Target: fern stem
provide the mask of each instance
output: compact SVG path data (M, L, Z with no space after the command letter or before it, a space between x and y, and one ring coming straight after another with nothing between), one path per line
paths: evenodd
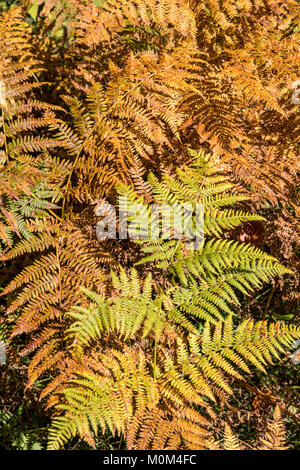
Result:
M154 352L154 364L153 371L154 377L154 381L156 381L157 373L157 339L155 339Z
M2 117L3 133L4 138L4 142L6 158L6 163L10 162L9 161L9 157L7 141L7 137L5 131L5 119L4 110L2 106L2 114L1 112Z
M56 255L58 270L59 289L59 306L61 310L62 302L62 279L61 266L59 256L59 252L58 243L56 243ZM60 313L61 315L61 311L60 309Z
M268 298L267 302L263 315L263 321L266 317L266 315L268 311L271 301L277 287L278 283L277 279L272 289Z

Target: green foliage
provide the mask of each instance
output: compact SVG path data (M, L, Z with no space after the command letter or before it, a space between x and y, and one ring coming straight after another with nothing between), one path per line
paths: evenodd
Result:
M19 3L19 0L1 0L0 3L0 12L3 11L7 10L7 9L16 5Z
M225 314L233 313L231 305L238 306L240 302L237 294L247 295L275 276L292 272L278 263L276 259L253 246L221 238L222 232L230 230L247 221L264 219L260 216L251 214L244 211L232 209L232 205L248 199L246 195L233 193L234 185L229 182L228 178L217 171L209 155L191 151L194 161L192 166L177 170L177 178L164 175L160 181L151 174L148 179L148 188L152 195L151 203L161 204L161 217L151 215L151 205L146 203L135 191L128 187L119 187L119 194L127 197L126 206L133 229L138 227L138 233L141 239L135 242L142 245L142 252L148 255L136 263L138 265L151 262L157 268L166 268L176 283L181 285L174 288L173 302L182 311L197 318L215 322ZM182 220L182 208L185 204L191 205L190 213L192 232L197 242L188 242L181 232L181 238L171 233L170 209L177 208L177 214ZM160 238L152 240L147 238L148 220L159 229ZM139 216L132 215L130 204L139 204ZM199 215L203 216L203 224L196 220ZM121 203L120 209L125 210ZM198 208L198 213L194 210Z
M0 439L2 450L42 450L44 447L44 439L40 437L40 429L33 429L27 430L22 422L26 416L26 414L21 405L19 406L15 413L7 412L0 412L0 422L1 424ZM31 420L35 421L39 422L36 417Z
M2 251L8 244L11 248L16 241L16 234L19 239L28 239L32 234L33 225L46 219L50 211L58 208L57 203L62 197L60 188L68 171L67 165L47 156L35 160L25 157L16 160L10 164L0 167L1 180L0 187L1 200L0 205L0 250Z

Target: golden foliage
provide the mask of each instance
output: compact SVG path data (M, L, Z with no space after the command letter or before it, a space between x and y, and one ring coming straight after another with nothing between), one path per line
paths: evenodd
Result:
M263 371L300 337L297 326L248 318L240 320L242 299L271 280L292 272L260 248L230 239L232 231L244 223L263 221L263 217L248 211L251 204L264 209L276 204L281 212L271 229L283 241L288 233L290 260L295 253L298 206L297 180L299 173L299 115L297 103L292 100L293 84L300 76L296 54L299 47L297 0L196 1L192 0L108 0L100 7L92 2L74 0L24 1L22 7L12 8L0 16L0 253L3 266L10 268L17 258L18 270L5 285L0 295L7 300L5 322L11 331L10 343L22 356L29 356L28 388L42 377L47 382L41 394L55 414L49 436L49 448L57 450L76 435L94 447L99 433L108 431L125 437L128 449L239 449L244 446L226 423L223 443L217 440L216 404L227 405L236 381L241 381L253 368ZM91 215L93 205L100 197L115 203L117 193L127 195L131 203L140 202L145 213L150 213L150 203L177 204L191 203L204 205L204 239L194 252L187 249L187 240L174 237L140 240L141 252L136 243L99 242L95 236L96 217ZM260 449L286 449L282 421L278 407L258 445ZM123 260L117 272L108 273L109 265ZM31 28L24 19L27 9L30 13L35 23ZM16 338L25 335L21 352ZM129 269L135 260L139 271Z

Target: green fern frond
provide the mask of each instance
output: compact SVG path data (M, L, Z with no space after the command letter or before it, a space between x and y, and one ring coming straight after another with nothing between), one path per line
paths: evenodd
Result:
M275 258L265 253L260 249L251 245L221 238L222 234L247 221L264 220L261 216L225 207L247 199L247 196L232 194L234 187L225 177L217 173L209 155L202 152L189 151L194 159L193 167L186 167L184 171L178 170L178 179L163 175L161 182L151 173L147 181L152 191L152 201L160 205L160 215L153 216L152 206L148 204L133 189L123 185L119 187L120 200L119 211L127 210L128 219L132 233L139 229L137 242L146 256L135 264L153 263L159 268L166 268L173 277L175 283L177 279L183 288L177 294L177 304L181 295L182 301L180 305L181 311L188 313L193 309L196 315L204 320L209 319L213 322L225 313L233 313L231 305L240 305L239 295L249 295L252 291L277 276L292 273L278 262ZM190 242L190 234L182 233L182 221L184 203L201 212L190 216L192 234L198 242ZM176 219L180 219L179 226L180 233L176 235ZM185 303L183 299L186 294L184 289L190 292ZM139 207L139 216L136 215L135 207ZM153 231L159 237L151 238ZM203 224L199 219L203 214ZM125 206L123 201L126 196Z

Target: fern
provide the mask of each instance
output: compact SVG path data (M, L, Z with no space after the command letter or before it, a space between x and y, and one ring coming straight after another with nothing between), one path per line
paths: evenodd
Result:
M158 337L156 327L148 333L147 344L153 333L156 338L156 364L153 363L153 355L145 347L141 351L138 340L138 329L127 338L117 327L113 332L111 326L115 321L114 307L107 310L105 323L103 319L103 308L99 298L88 293L97 303L91 305L90 310L79 316L77 308L72 315L75 320L70 330L73 338L73 358L68 369L49 391L53 394L49 403L56 406L56 412L62 414L54 419L49 436L49 449L57 449L72 437L78 434L92 446L99 429L103 432L108 429L113 433L121 433L127 436L129 448L179 448L183 444L189 448L210 448L212 436L208 429L210 421L199 411L192 410L194 405L199 406L210 415L210 420L214 419L212 406L216 399L216 390L221 389L229 395L233 393L228 379L229 375L239 379L250 371L249 366L263 370L266 364L272 362L272 356L278 358L285 348L289 348L300 334L299 329L278 323L269 325L265 322L244 321L235 329L232 323L232 317L228 317L223 326L220 322L212 333L208 322L202 333L193 333L185 341L172 326L167 326L167 331ZM137 324L143 336L143 320L138 309L131 309L131 321ZM165 333L171 343L174 337L175 356L167 351ZM103 340L105 334L119 347L111 348ZM98 319L95 318L95 305L98 305ZM153 422L160 423L159 427L153 426ZM91 341L94 345L92 353Z
M0 18L0 39L2 46L0 56L0 105L1 109L0 132L0 251L7 246L11 247L16 239L16 235L20 238L28 238L31 233L27 225L35 220L47 217L50 211L57 208L56 204L62 196L60 189L68 171L68 164L59 162L57 158L48 154L50 150L60 145L57 141L47 135L47 131L55 122L53 111L60 108L44 103L33 98L32 94L43 85L37 78L41 71L41 67L39 63L34 57L30 46L28 25L22 21L22 13L20 7L9 11Z
M246 221L253 220L263 220L262 217L226 207L248 199L245 195L232 193L234 187L226 178L214 170L213 164L204 153L191 152L195 162L192 167L177 171L177 179L164 175L161 182L151 174L148 179L149 186L152 190L152 201L163 206L162 221L170 208L178 207L180 216L184 203L189 203L194 208L198 204L203 212L204 227L200 226L204 233L197 233L197 215L193 216L193 228L195 235L201 240L199 249L189 250L184 235L179 239L164 240L164 234L160 232L160 238L153 240L145 238L137 241L142 247L142 251L148 255L136 264L152 262L157 268L165 268L182 285L175 288L174 303L182 311L213 322L222 317L222 312L228 314L233 312L231 304L236 306L240 303L237 294L247 295L273 277L290 272L276 261L273 257L264 253L257 247L220 238L223 231L232 229ZM151 221L151 207L129 187L119 187L119 195L127 196L129 217L131 204L139 204L142 212L148 215ZM147 228L141 223L141 233L146 234ZM130 216L130 220L133 225L137 218ZM143 219L139 215L139 222ZM120 209L124 210L121 204Z
M226 422L225 429L223 442L215 447L222 450L249 450L249 446L251 450L287 450L289 446L286 446L286 440L284 422L280 412L280 408L276 405L273 415L272 419L269 419L267 425L266 430L260 432L260 436L259 443L255 445L255 447L247 445L247 448L239 440L230 427Z
M179 250L171 257L165 247L171 243L162 239L156 242L169 273L174 275L172 285L162 292L153 289L151 275L142 282L134 269L128 276L122 268L118 276L112 272L112 289L103 297L86 289L82 290L92 302L88 308L73 307L69 315L74 320L67 333L67 340L71 350L69 365L43 392L43 396L49 395L49 406L54 407L56 415L49 436L49 449L57 449L77 434L90 445L95 446L95 438L100 430L125 435L128 448L179 448L206 449L215 447L211 430L215 419L214 404L222 394L229 397L234 393L229 378L241 381L245 375L251 373L251 367L266 373L266 366L292 346L299 333L298 328L280 323L254 322L251 318L235 325L230 304L239 302L234 290L246 294L271 276L289 271L257 248L212 237L220 237L221 228L230 228L252 216L226 208L229 204L244 200L243 196L227 195L232 188L225 178L215 173L212 162L196 152L197 167L178 171L179 181L164 175L161 181L151 176L148 181L152 191L152 200L162 203L179 204L194 197L204 203L208 228L206 232L211 239L198 250L186 254L183 241L176 241ZM216 207L224 213L221 226L217 223L218 230L210 231L210 217ZM130 203L144 201L131 188L123 187L120 193L128 195ZM179 261L185 264L181 272L174 268L177 252ZM144 203L144 211L150 208ZM140 240L143 246L148 240ZM153 423L158 425L156 432Z
M281 415L280 408L276 405L273 418L269 420L266 432L263 436L260 437L260 444L258 447L259 450L287 450L288 448L286 441L285 427L283 419Z
M227 407L237 384L246 384L246 376L256 371L263 372L299 339L299 328L280 322L255 321L245 313L246 298L253 300L255 291L271 280L292 273L272 255L281 250L267 239L268 253L253 245L239 242L238 230L244 230L253 222L266 224L266 231L288 245L280 258L296 272L298 158L299 112L292 99L293 83L298 77L297 53L299 46L297 19L298 0L217 1L171 0L127 0L99 2L24 0L21 7L13 7L0 14L0 255L5 271L2 294L4 314L0 326L5 347L28 372L28 387L36 387L36 381L43 378L41 395L54 417L49 436L49 449L64 447L76 435L95 448L98 435L107 431L125 437L127 449L239 449L245 446L226 422L223 442L220 442L219 407ZM131 234L143 235L134 240L96 240L97 213L92 206L102 198L114 204L117 193L128 199ZM286 449L283 422L277 407L273 418L255 446L260 449ZM161 205L163 217L154 218L155 237L134 213L132 205L138 203L144 217L150 218L152 203ZM182 236L179 225L165 224L170 206L176 210L170 221L174 222L188 204L190 230ZM295 274L289 290L297 300ZM263 318L268 318L268 308L278 281L272 289ZM194 214L193 209L203 210L203 223ZM268 220L252 212L260 207Z

